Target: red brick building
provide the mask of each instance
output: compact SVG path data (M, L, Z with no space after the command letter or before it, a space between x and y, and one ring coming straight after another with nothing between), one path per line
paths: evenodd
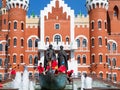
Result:
M29 7L29 0L2 0L2 7L0 10L0 78L4 78L5 76L6 67L9 66L10 68L13 66L17 66L17 70L19 70L22 74L23 70L23 66L26 62L29 72L32 74L38 73L34 70L34 66L38 65L39 62L44 62L44 55L46 50L50 44L52 44L57 56L59 50L60 45L64 45L64 50L67 52L69 68L74 70L75 75L78 75L82 73L87 73L96 74L98 77L110 80L114 82L120 82L120 41L119 43L120 37L120 16L119 12L120 10L119 6L120 4L120 0L86 0L86 6L88 10L88 16L81 15L74 16L74 12L68 5L64 3L64 0L51 0L49 4L44 9L40 11L40 17L34 16L29 17L25 15Z

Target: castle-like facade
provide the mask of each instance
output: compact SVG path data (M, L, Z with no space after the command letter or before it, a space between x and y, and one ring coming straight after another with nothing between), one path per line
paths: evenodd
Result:
M34 70L34 67L38 65L39 62L44 62L44 55L50 43L52 44L57 56L59 50L60 45L63 45L64 49L67 53L69 68L74 70L74 75L80 75L81 73L96 74L100 78L111 80L116 83L120 83L120 25L120 9L119 4L120 6L120 0L86 0L86 7L88 10L88 16L80 15L74 16L74 11L68 5L64 3L64 0L51 0L49 4L42 10L40 12L40 16L29 16L31 17L26 16L27 11L29 7L29 0L2 0L2 6L0 10L0 78L4 78L6 76L6 72L10 72L7 69L8 67L11 68L16 65L18 71L23 72L23 64L27 64L29 72L33 75L38 72Z

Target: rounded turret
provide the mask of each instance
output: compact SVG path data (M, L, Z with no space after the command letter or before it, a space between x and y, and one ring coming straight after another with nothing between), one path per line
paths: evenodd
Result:
M8 10L12 8L16 8L18 5L18 7L23 9L27 11L29 6L29 0L8 0L6 1L7 5L7 8Z
M86 6L88 10L89 11L96 8L106 8L104 9L108 10L108 4L109 4L108 0L86 0Z

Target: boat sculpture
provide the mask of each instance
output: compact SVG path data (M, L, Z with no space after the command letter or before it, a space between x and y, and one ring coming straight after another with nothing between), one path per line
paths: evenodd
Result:
M40 74L40 85L42 90L63 90L65 88L67 81L67 75L63 73L60 73L56 75L52 73L47 73L46 75L42 74Z

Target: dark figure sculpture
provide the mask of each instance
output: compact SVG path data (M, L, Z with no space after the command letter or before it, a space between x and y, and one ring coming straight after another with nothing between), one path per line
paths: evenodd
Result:
M55 52L54 49L52 49L53 46L50 43L49 48L47 50L45 55L45 60L44 60L44 67L46 71L46 68L47 68L48 64L50 64L52 60L56 60L56 55L55 55ZM50 65L51 66L51 65Z
M61 67L59 66L63 65L67 68L65 69L68 69L67 56L66 52L63 50L63 46L60 46L60 51L58 53L58 67Z

